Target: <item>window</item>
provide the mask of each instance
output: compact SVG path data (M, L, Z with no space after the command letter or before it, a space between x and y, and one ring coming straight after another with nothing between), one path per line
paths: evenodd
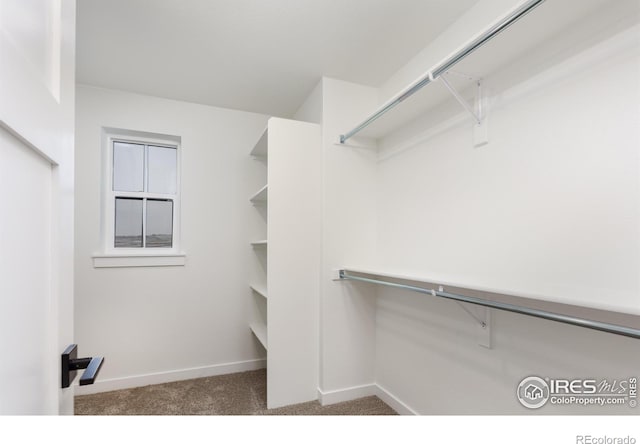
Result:
M105 177L103 214L104 254L94 255L94 266L183 265L183 261L154 261L140 260L129 261L95 260L95 259L166 257L184 257L179 251L179 160L180 156L179 139L174 137L164 138L160 136L128 131L107 133L105 139Z
M113 248L173 248L173 237L174 202L177 196L177 147L135 143L127 141L113 140L112 153L112 188L115 220L113 242Z

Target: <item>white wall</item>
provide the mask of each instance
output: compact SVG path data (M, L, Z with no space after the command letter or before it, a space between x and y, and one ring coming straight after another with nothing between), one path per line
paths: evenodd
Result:
M587 69L566 72L566 76L546 84L536 77L518 88L530 91L516 98L497 101L490 115L490 145L474 149L470 143L471 127L466 122L379 163L380 213L380 259L386 267L393 264L403 270L426 269L445 280L535 295L555 301L640 314L638 270L640 266L638 163L638 60L637 50L614 54ZM588 92L596 92L600 100L594 101Z
M486 147L472 148L470 123L457 124L391 156L385 156L401 138L397 133L381 143L382 149L377 175L378 225L377 256L380 267L462 283L536 295L551 300L640 314L640 185L640 107L640 59L637 26L607 38L590 49L579 47L577 56L554 61L547 72L528 78L496 97L490 113L490 142ZM474 321L455 304L412 293L379 288L376 318L375 381L419 414L635 413L628 406L593 408L548 405L536 412L526 410L516 400L516 387L524 377L532 375L554 378L622 379L635 375L640 367L640 340L499 311L493 312L492 350L478 346L474 334Z
M320 394L353 389L374 382L375 318L375 298L370 297L370 292L351 289L331 280L335 270L342 267L347 263L360 263L375 255L376 247L375 179L376 157L375 150L350 148L337 144L338 135L357 122L363 114L377 104L377 89L325 78L322 85L323 97L323 252L321 282L320 321ZM321 396L323 403L337 399Z
M248 199L262 184L261 166L250 158L249 152L266 123L266 116L83 86L77 87L76 157L76 338L81 356L105 355L105 363L95 385L84 388L85 392L233 371L264 365L264 353L248 329L248 285L252 235L260 229ZM147 268L92 268L92 254L100 252L101 134L102 126L178 136L182 139L181 239L186 258L186 266Z

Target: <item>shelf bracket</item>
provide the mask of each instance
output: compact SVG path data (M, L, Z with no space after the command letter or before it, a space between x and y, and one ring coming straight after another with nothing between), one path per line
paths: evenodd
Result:
M444 74L438 77L446 88L454 97L464 108L465 110L469 112L477 124L480 125L482 122L482 117L480 111L476 112L473 108L455 88L447 79ZM479 96L481 83L478 79L477 83L478 91Z
M476 337L479 345L489 349L491 349L491 312L488 307L474 306L475 310L471 310L464 302L456 301L459 307L469 315L476 322L475 326L476 330ZM439 286L438 292L445 292L443 286Z
M462 302L456 301L460 308L461 308L470 316L475 320L477 321L478 325L482 328L486 328L486 322L466 307Z
M474 121L473 136L473 143L474 147L479 147L485 145L489 142L488 127L488 121L486 107L486 101L483 95L482 80L472 76L452 71L447 71L435 79L439 79L445 87L472 117ZM445 75L456 75L476 82L476 92L474 105L471 105L455 88L447 79Z

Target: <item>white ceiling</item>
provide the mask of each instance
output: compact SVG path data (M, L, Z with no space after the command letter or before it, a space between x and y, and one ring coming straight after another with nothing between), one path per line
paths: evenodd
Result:
M291 116L323 75L372 86L378 86L478 0L78 0L77 82L186 101L280 116Z

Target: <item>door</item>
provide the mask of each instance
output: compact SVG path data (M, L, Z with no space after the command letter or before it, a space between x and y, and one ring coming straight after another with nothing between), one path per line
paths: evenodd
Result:
M73 414L73 389L61 389L60 355L67 345L73 343L73 202L75 27L75 0L0 0L0 382L0 414Z

